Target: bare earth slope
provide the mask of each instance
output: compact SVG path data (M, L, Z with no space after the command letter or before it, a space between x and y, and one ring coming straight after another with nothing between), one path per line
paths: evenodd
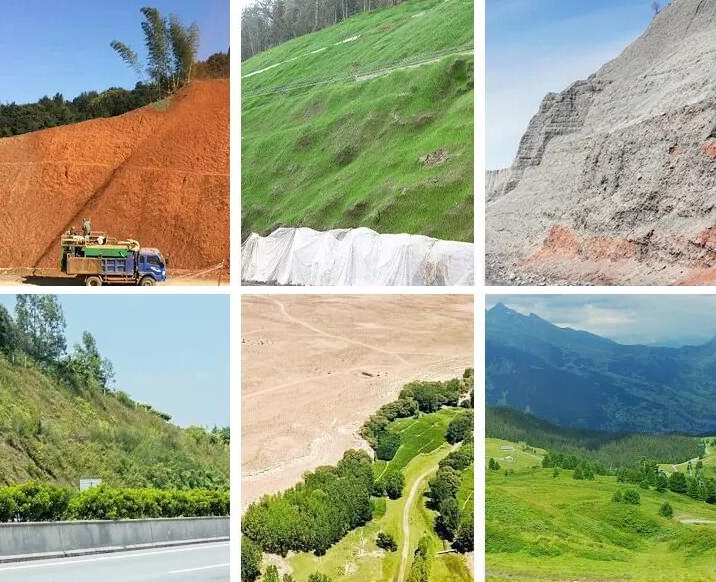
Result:
M159 247L171 260L171 268L196 269L216 264L229 257L229 85L227 80L194 81L166 102L151 105L118 117L94 120L0 140L0 185L2 192L0 219L0 267L53 267L57 265L59 235L71 226L79 227L84 217L91 217L93 230L103 230L113 236L138 239L144 247Z
M489 173L487 180L487 276L490 283L716 284L716 124L716 0L676 0L656 17L645 33L616 58L586 80L576 82L563 93L547 95L523 137L515 161L509 169Z
M473 342L473 306L471 297L438 295L380 296L248 295L242 301L242 508L263 495L285 489L295 484L306 470L337 462L348 448L368 448L357 432L362 423L382 405L394 399L402 386L410 380L448 379L462 374L465 368L472 366Z

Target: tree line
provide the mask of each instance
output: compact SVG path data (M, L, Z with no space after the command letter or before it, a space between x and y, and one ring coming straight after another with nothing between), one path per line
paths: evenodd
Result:
M187 491L149 489L108 488L104 486L95 487L82 492L45 483L31 482L0 489L0 522L31 522L81 520L106 520L185 517L224 516L229 514L230 504L228 491L197 490Z
M452 548L462 553L473 551L474 543L474 517L472 511L463 512L457 501L457 496L462 483L462 472L473 463L474 455L474 446L471 431L459 449L450 453L445 459L441 460L436 476L428 482L429 487L426 496L428 500L427 506L439 512L435 521L435 530L439 537L452 542Z
M242 533L260 547L262 551L286 556L289 551L304 552L313 552L317 555L322 555L348 532L370 521L372 517L371 497L374 484L372 462L368 454L363 451L348 450L336 467L325 466L305 475L301 483L284 492L267 496L249 506L242 519Z
M657 459L663 463L678 463L685 459L702 456L705 452L704 444L694 437L676 434L648 434L620 433L560 427L526 413L502 406L488 406L486 410L486 436L516 442L526 442L533 446L549 450L568 452L615 469L624 466L631 466L643 457Z
M688 474L675 471L668 475L661 469L656 461L643 458L637 463L629 467L621 467L617 470L609 469L601 463L591 461L569 453L555 452L548 452L542 460L542 468L554 468L553 476L558 476L558 469L573 470L573 479L578 480L594 480L596 475L616 475L618 483L634 484L645 490L654 489L659 492L670 491L712 504L716 504L716 479L706 477L703 472L703 463L699 460L695 467L691 468Z
M44 96L35 103L23 104L0 104L0 137L9 137L26 133L94 119L117 116L145 106L156 100L157 96L156 89L150 84L139 80L133 89L113 87L103 91L86 91L71 100L66 98L60 93L56 93L54 97ZM230 77L229 53L215 53L205 61L196 63L193 77L198 79L225 78Z
M294 38L332 26L356 14L400 4L403 0L257 0L243 8L241 18L241 60L245 60L261 52Z

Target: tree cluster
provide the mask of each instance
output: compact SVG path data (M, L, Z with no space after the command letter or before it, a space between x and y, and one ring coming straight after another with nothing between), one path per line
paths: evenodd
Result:
M67 343L65 335L66 323L62 308L56 296L41 294L37 295L17 295L14 320L4 307L0 305L0 350L13 361L22 361L27 365L28 361L37 365L45 371L65 382L78 392L89 390L109 392L114 379L114 373L111 361L101 356L95 340L90 332L84 331L81 343L75 344L71 353L67 353Z
M336 467L321 467L311 473L307 473L301 483L282 493L265 497L248 508L242 520L242 533L253 541L264 551L284 555L291 550L299 552L312 551L321 556L348 532L370 521L372 514L370 499L374 484L371 458L364 452L351 450L346 452Z
M643 457L655 459L662 463L678 463L687 458L694 458L704 455L704 444L694 437L675 434L648 434L618 433L561 427L556 426L533 416L507 407L497 406L488 406L486 410L486 436L516 442L528 442L531 446L570 454L586 459L610 469L631 466Z
M435 412L444 406L457 406L460 397L472 389L473 376L467 369L462 379L455 379L445 382L413 382L406 385L401 391L398 399L383 406L364 423L360 430L361 436L369 443L376 453L376 458L388 461L392 459L400 446L400 434L389 432L388 427L395 419L417 416L420 412L429 413ZM464 434L468 427L472 432L472 417L471 412L469 421L462 415L452 428L453 438L458 439L450 442L457 442L462 439L458 437Z
M451 445L461 441L472 440L474 418L474 414L472 410L462 412L454 418L453 418L449 424L446 435L446 439Z
M125 63L141 77L146 73L159 98L170 94L190 81L199 45L199 29L195 22L186 28L177 15L171 15L167 18L163 17L156 8L144 7L140 9L145 20L140 25L144 34L147 55L144 67L137 53L127 45L117 40L111 42L110 46L115 50Z
M615 491L612 498L612 502L633 505L640 505L640 496L639 492L635 489L627 489L623 491L619 490Z
M435 522L435 531L441 538L452 541L459 537L464 541L460 547L465 547L465 530L461 534L460 530L471 527L472 515L462 515L457 500L457 495L462 482L462 475L458 467L466 468L472 462L473 444L469 443L462 446L459 450L445 458L440 464L435 477L429 481L429 488L425 495L429 498L428 506L439 512ZM459 551L472 551L470 550L460 550L457 546L452 546Z
M241 21L242 61L263 51L295 38L336 24L358 13L370 11L387 6L399 5L402 0L257 0L242 10Z
M690 475L675 470L667 477L655 461L643 459L636 465L629 468L621 468L617 473L617 482L637 484L644 489L653 488L660 492L668 490L711 504L716 504L716 479L705 477L701 468L691 470Z

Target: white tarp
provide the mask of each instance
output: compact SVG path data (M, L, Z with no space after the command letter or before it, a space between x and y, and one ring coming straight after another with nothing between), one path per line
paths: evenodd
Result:
M380 234L367 228L339 229L322 232L307 228L280 228L264 238L254 232L242 245L241 281L285 285L392 285L409 286L422 285L449 286L474 284L474 247L472 243L445 241L419 235L397 234Z

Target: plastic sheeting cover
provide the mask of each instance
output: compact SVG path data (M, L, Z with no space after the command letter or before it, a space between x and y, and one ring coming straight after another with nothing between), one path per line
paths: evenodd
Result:
M308 228L280 228L264 238L254 232L242 245L242 281L284 285L357 285L450 286L474 284L474 248L472 243L445 241L420 235L396 234L380 234L367 228L339 229L321 232Z

